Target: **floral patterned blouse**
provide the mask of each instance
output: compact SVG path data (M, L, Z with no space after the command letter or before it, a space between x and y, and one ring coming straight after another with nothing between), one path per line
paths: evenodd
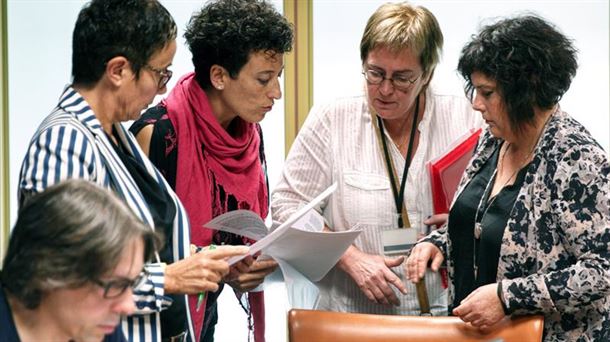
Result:
M507 310L511 315L543 314L545 318L544 341L610 341L610 166L607 155L584 127L558 107L546 126L509 217L503 236L497 273L497 281L502 283L502 292ZM478 148L458 187L456 198L502 141L493 137L488 129L481 138ZM432 242L442 250L446 257L452 246L445 226L422 240ZM454 265L449 259L447 265L451 284L449 290L450 302L454 293L453 283Z

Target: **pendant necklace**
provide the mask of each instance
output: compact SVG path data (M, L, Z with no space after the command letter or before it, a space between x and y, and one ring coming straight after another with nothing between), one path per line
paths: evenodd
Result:
M481 216L481 218L479 221L479 212L481 211L481 207L486 196L491 189L490 188L492 183L494 183L497 172L499 168L504 166L504 159L511 145L509 142L506 148L500 159L500 163L499 167L496 167L486 186L479 202L476 209L474 222L474 228L473 255L473 265L474 275L475 281L478 277L478 266L476 261L477 255L476 248L476 241L480 239L482 232L483 228L481 222L485 216L488 210L492 205L500 193L497 194L490 200ZM501 189L510 181L519 169L519 167L507 180L503 185Z
M523 167L533 154L540 141L545 128L550 119L554 115L550 114L547 118L540 131L537 137L536 142L521 163L511 175L504 183L498 192L493 197L486 207L481 216L479 221L479 213L484 200L488 192L492 183L494 183L498 169L503 168L506 155L511 146L511 143L508 144L500 160L499 164L494 171L487 184L476 209L474 221L474 239L475 241L480 239L483 231L482 222L487 212L494 202L502 190L508 183ZM478 267L476 261L477 256L476 249L476 244L473 244L474 249L473 254L473 264L475 280L477 279L478 273Z
M481 207L488 191L490 191L490 187L492 183L494 183L497 173L498 169L503 168L504 164L504 159L511 145L509 142L506 148L500 159L500 167L496 167L485 188L477 207L475 214L475 222L474 235L475 239L480 239L482 231L482 227L481 222L489 209L497 197L498 194L492 197L481 216L481 218L479 221L479 212L481 211ZM518 167L509 178L505 182L502 186L501 189L505 187L508 182L512 179L519 170Z

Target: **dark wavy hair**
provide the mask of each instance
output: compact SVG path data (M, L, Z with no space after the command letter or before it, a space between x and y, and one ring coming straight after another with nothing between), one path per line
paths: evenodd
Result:
M496 81L498 90L504 101L512 128L517 131L534 120L534 107L549 109L558 103L568 89L577 70L577 49L573 46L573 42L552 25L540 17L532 14L527 14L505 19L484 27L462 49L458 65L458 71L465 80L465 93L472 101L474 89L471 78L472 72L479 72L487 77Z
M285 53L291 51L293 39L293 29L286 19L270 4L263 0L215 0L208 3L191 17L184 35L191 52L197 81L203 89L210 89L211 85L209 74L211 67L216 64L221 66L228 70L230 76L235 79L242 68L247 63L251 53L256 52Z
M155 54L177 37L177 27L169 12L157 0L93 0L81 10L77 19L73 33L72 74L74 85L93 86L103 75L107 62L114 57L122 56L129 60L134 73L139 77L139 71L150 59Z
M59 183L28 199L19 213L17 221L12 231L0 278L3 287L27 308L34 309L38 307L43 295L57 289L77 287L112 272L119 262L124 249L135 239L141 238L144 243L144 260L150 260L160 243L160 237L155 234L152 229L140 221L120 199L110 192L84 180L73 179Z

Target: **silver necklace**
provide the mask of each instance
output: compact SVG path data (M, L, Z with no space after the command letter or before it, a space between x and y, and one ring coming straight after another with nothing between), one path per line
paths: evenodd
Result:
M475 218L474 235L475 239L480 239L482 231L482 226L481 222L485 216L488 210L494 202L498 195L493 196L490 202L486 207L481 217L481 221L478 220L480 210L483 203L485 197L488 192L491 185L494 181L497 174L497 172L500 167L496 167L486 186L482 196L477 206L475 214ZM503 169L504 165L504 159L507 153L511 146L509 142L500 160L500 165ZM507 184L515 175L521 168L517 168L513 173L504 183L500 189L504 188ZM529 159L531 153L527 155Z
M476 250L475 241L480 239L483 229L482 222L486 214L490 207L491 207L501 191L516 174L520 171L523 166L524 162L518 167L504 183L497 194L494 195L486 207L482 215L480 222L478 219L480 210L487 193L490 189L491 184L494 182L497 172L500 167L504 168L504 159L507 153L511 146L509 142L500 160L500 165L494 171L487 184L479 202L476 209L475 216L474 230L473 253L473 262L474 276L476 281L478 274L478 266L476 262L477 255ZM525 157L525 162L529 159L534 149Z
M504 168L504 159L511 145L509 142L500 160L500 165L497 166L489 180L482 195L476 210L475 214L474 235L475 239L480 239L482 232L483 228L481 222L485 216L485 215L497 197L498 194L495 195L485 209L485 210L481 216L481 220L479 222L478 218L481 207L486 194L489 189L490 185L494 182L497 172L500 167ZM536 148L539 143L545 128L547 124L550 120L553 115L554 114L550 114L546 119L540 131L537 136L536 141L529 152L519 166L500 188L500 192L507 184L525 164L533 154Z
M476 209L475 215L474 232L473 251L473 262L474 276L476 281L478 274L478 266L476 263L476 256L477 258L476 248L474 242L480 239L483 229L482 222L487 212L497 197L499 193L516 174L519 170L520 171L532 155L536 148L540 142L545 127L553 115L552 113L546 119L537 137L536 142L532 147L532 148L518 168L513 173L502 186L497 194L493 197L481 216L481 220L478 220L479 213L485 196L489 190L490 185L494 182L497 172L500 167L504 168L504 159L512 143L508 143L508 144L500 160L500 164L494 171L487 184Z

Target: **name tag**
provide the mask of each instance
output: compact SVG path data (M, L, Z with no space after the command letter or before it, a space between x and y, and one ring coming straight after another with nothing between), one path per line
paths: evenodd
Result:
M382 239L384 254L390 255L391 254L404 254L408 252L413 246L417 242L418 234L418 229L412 228L404 228L402 229L396 229L384 231L382 233Z

